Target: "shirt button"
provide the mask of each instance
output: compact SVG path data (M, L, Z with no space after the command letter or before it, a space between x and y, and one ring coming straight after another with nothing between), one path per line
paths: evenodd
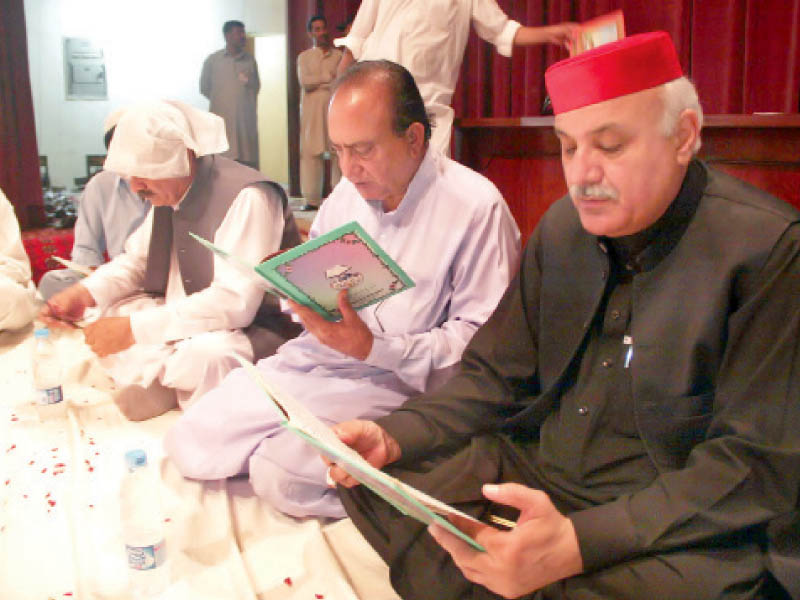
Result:
M577 410L578 414L582 416L585 416L589 414L589 407L584 405L580 406Z
M621 314L619 310L612 310L611 313L610 313L613 320L617 320L620 318Z
M607 358L603 360L601 364L604 368L608 368L612 367L614 363L612 359Z

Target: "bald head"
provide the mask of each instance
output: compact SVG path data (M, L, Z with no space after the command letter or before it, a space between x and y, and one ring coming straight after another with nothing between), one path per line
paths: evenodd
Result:
M430 124L424 111L424 106L412 78L408 77L416 99L409 99L408 82L403 74L406 69L385 61L377 61L360 68L350 69L336 84L329 107L328 127L332 146L338 156L343 175L353 184L364 199L380 201L387 212L394 210L400 204L408 186L424 157L430 132ZM415 116L421 112L424 123Z
M417 122L423 126L425 143L431 138L431 120L427 112L419 90L410 72L400 65L386 60L364 61L355 63L333 83L332 96L335 96L339 88L381 86L387 95L383 100L388 103L388 108L393 117L392 127L397 135L402 135L411 124Z

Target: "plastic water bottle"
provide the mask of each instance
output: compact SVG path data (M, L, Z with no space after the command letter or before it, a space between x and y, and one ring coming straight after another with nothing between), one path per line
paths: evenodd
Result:
M41 421L64 417L66 410L66 403L64 399L62 386L63 368L49 329L45 328L35 329L34 338L33 361L33 376L34 384L37 394L37 411Z
M156 596L168 587L168 576L166 560L166 550L162 515L156 481L153 474L148 466L146 453L140 449L133 449L125 454L126 471L121 485L120 500L122 531L127 557L130 588L135 598L151 598Z

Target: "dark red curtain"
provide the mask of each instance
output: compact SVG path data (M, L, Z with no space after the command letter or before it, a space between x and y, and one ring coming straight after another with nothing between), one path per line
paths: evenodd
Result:
M44 223L44 213L29 73L23 0L0 0L0 187L15 207L22 229L38 226Z
M800 0L661 0L655 3L636 0L497 0L511 18L528 25L550 24L568 20L581 22L617 9L623 10L628 35L655 30L666 30L673 38L685 71L697 85L705 111L709 113L800 112ZM566 56L566 52L551 46L516 50L510 59L499 56L491 46L479 39L473 30L464 58L460 80L453 101L457 117L504 117L539 115L545 95L543 73L547 66ZM358 10L360 0L317 0L316 7L334 26Z
M709 113L796 112L800 112L800 0L693 0L692 45L690 72L697 85L704 108Z
M335 28L345 22L348 17L355 16L360 4L360 0L351 0L327 1L320 2L320 13L326 17L330 33L332 37L341 37L343 34Z
M529 25L550 24L568 20L580 22L617 9L623 9L627 35L656 30L666 30L675 42L684 70L696 83L705 111L709 113L800 112L800 0L665 0L661 2L645 2L628 0L499 0L499 5L514 19ZM566 52L553 47L516 49L511 59L501 57L473 31L466 51L460 79L453 102L457 117L499 117L539 115L544 97L543 73L548 65L566 56Z
M617 9L623 9L627 34L666 30L675 42L684 71L696 83L705 112L709 114L768 112L800 112L800 0L664 0L644 2L640 0L498 0L498 4L512 18L526 25L539 25L570 21L581 22ZM550 46L515 50L511 58L500 57L493 47L479 39L473 30L466 50L460 78L453 100L456 117L513 117L539 115L545 95L543 74L548 65L566 56L566 51ZM305 49L305 21L314 11L324 13L333 27L358 9L360 0L305 0L290 16L290 32L300 30L304 38L296 48ZM302 19L302 23L291 26L292 19Z
M289 195L300 196L299 169L299 111L300 89L297 77L296 60L299 53L309 48L311 43L308 37L306 28L308 19L313 15L321 14L326 17L332 37L338 37L342 34L336 30L337 26L345 21L348 16L354 16L360 4L360 0L290 0L287 4L287 70L289 157Z

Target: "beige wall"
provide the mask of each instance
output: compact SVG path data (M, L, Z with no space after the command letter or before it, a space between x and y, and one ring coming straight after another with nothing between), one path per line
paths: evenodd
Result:
M198 81L203 61L208 54L223 47L222 22L231 19L243 20L249 34L282 38L283 47L275 40L266 43L274 47L259 66L262 82L261 102L269 100L261 116L266 126L260 138L271 143L262 147L262 157L270 159L268 175L280 182L288 182L287 166L273 166L271 154L286 154L286 112L279 113L279 105L286 105L285 42L288 0L139 0L132 2L117 0L24 0L29 61L39 154L48 156L51 180L54 185L72 187L74 178L86 175L85 155L104 154L102 123L107 114L120 107L149 98L175 98L203 109L208 109L208 100L199 94ZM62 43L64 37L89 37L104 48L108 81L108 100L65 100Z
M286 33L255 36L255 57L258 65L261 82L261 88L258 98L258 118L260 161L260 169L268 178L287 186L289 181L288 166L288 125L287 102L286 51Z

